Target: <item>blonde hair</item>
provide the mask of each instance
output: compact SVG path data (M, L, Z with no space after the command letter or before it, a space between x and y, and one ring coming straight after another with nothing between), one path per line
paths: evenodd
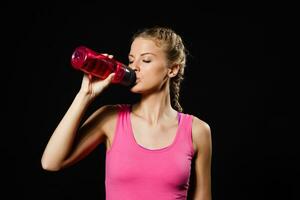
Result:
M184 69L186 66L186 59L187 51L180 35L179 35L173 30L169 28L165 27L154 27L150 28L146 28L135 33L132 38L132 41L139 37L153 40L158 46L162 46L166 54L167 58L170 63L174 63L178 64L180 68L178 74L174 77L170 79L171 103L179 112L183 112L183 108L181 106L179 102L180 89L181 83L184 78Z

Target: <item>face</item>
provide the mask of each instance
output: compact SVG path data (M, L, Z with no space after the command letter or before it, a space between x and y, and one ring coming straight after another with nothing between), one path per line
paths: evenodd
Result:
M165 85L169 78L168 74L169 70L168 65L168 61L164 52L162 48L156 45L154 41L150 39L136 38L131 45L131 49L129 55L129 66L136 71L137 81L136 85L131 88L131 92L138 93L147 93L151 92L158 91Z

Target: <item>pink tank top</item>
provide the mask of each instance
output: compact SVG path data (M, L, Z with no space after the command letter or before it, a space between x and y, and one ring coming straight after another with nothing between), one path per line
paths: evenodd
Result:
M107 200L176 200L174 199L186 200L189 184L190 177L191 163L194 153L192 142L192 115L190 115L178 112L179 124L175 138L170 146L158 149L148 149L138 144L135 139L132 130L130 118L131 106L127 104L118 105L118 116L115 133L111 148L107 151L106 156L105 187Z

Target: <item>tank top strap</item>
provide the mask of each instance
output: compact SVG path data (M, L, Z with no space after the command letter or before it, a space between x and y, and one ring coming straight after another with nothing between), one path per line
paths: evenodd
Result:
M118 104L117 105L116 104L117 108L119 114L125 114L123 112L129 111L130 107L130 104Z
M111 147L118 146L124 146L125 144L130 146L135 147L133 142L134 138L131 132L132 129L130 119L131 105L129 104L119 104L117 105L118 113L118 117L116 129L115 134L115 138L113 142L113 143L118 143L118 145L111 145L113 146ZM189 155L193 156L194 152L192 137L192 129L193 115L188 114L180 112L178 112L178 127L177 134L174 139L172 146L176 147L171 147L175 150L177 145L182 150L188 152ZM162 151L157 149L156 153L157 152ZM182 141L180 142L175 142L177 141ZM165 148L168 149L170 148Z
M115 128L114 135L112 141L111 148L107 151L107 155L110 154L111 151L116 151L114 150L124 146L124 143L128 141L128 134L126 134L126 130L128 130L128 122L127 124L128 118L127 120L129 109L129 105L127 104L116 104L117 116L117 120Z
M181 128L180 126L181 132L181 136L182 144L184 144L188 145L189 152L190 152L192 156L194 154L194 150L192 136L192 131L193 115L188 114L184 113L179 113L179 118L181 122L180 121Z
M128 122L128 114L130 111L130 105L128 104L118 104L117 107L118 116L117 123L117 128L116 133L120 131L127 130Z

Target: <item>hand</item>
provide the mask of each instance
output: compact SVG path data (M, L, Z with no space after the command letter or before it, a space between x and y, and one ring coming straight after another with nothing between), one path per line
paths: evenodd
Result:
M102 80L98 78L94 77L91 76L91 75L84 73L80 90L79 92L85 94L83 95L87 95L92 99L93 99L101 93L104 89L110 85L115 74L116 73L111 73L106 79ZM113 58L113 55L103 54L104 55L110 57L108 58Z

